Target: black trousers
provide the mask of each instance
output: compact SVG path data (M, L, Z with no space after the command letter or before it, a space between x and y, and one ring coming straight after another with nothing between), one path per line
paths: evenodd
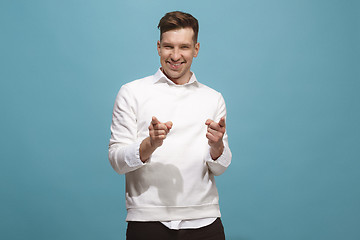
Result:
M128 225L126 235L126 240L225 240L224 229L220 218L217 218L216 221L209 225L201 228L195 229L187 229L173 230L168 228L159 222L128 222Z

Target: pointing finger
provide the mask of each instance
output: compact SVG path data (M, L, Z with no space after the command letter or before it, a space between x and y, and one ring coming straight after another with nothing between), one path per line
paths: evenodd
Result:
M209 126L213 121L214 120L208 119L207 119L205 123L205 124Z
M152 118L151 124L154 125L160 123L160 122L154 115Z

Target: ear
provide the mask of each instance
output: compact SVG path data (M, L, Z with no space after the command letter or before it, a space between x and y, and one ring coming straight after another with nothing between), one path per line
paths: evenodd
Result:
M194 55L192 56L197 57L200 47L200 43L198 42L195 44Z
M157 44L157 48L158 54L160 57L160 50L161 52L160 46L160 42L158 39Z

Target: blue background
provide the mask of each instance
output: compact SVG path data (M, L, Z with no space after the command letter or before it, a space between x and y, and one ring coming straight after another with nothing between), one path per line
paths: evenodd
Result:
M360 149L360 106L359 102L360 78L360 6L359 1L314 0L292 1L228 1L147 1L143 0L109 1L84 0L40 1L3 0L0 4L0 59L1 96L0 239L124 239L125 229L124 176L117 175L108 162L107 153L113 103L121 85L132 80L153 74L160 65L156 49L159 32L156 27L160 18L168 11L180 10L192 13L200 22L200 53L192 66L199 80L223 93L228 107L228 130L234 161L225 174L217 178L224 224L228 239L251 240L360 239Z

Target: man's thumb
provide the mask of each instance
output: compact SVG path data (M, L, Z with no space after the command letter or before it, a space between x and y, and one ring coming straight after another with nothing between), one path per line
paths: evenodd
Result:
M166 122L165 124L169 131L172 127L173 125L174 124L170 121Z

